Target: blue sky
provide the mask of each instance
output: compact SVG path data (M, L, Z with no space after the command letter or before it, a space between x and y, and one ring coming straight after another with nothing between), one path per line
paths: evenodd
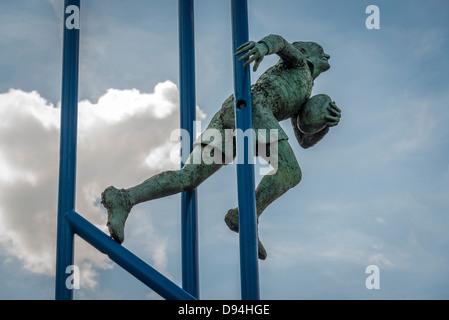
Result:
M446 299L449 294L448 258L449 196L448 100L448 29L449 5L446 0L412 1L249 0L250 39L257 40L273 32L290 41L317 41L331 56L331 69L315 81L314 94L327 93L343 111L341 122L315 147L305 150L296 143L288 121L281 124L287 133L303 172L302 182L270 206L260 219L260 236L268 252L268 260L260 262L261 299ZM77 211L104 230L106 215L98 200L101 190L110 185L129 187L160 171L177 167L167 159L173 144L169 140L171 131L178 126L177 86L179 82L177 1L96 1L81 2L80 109L78 153ZM0 168L2 175L0 182L0 299L53 299L58 156L59 141L58 112L61 91L62 1L0 1ZM236 205L235 167L227 166L199 187L200 293L202 299L240 299L238 239L223 223L224 214ZM195 6L197 104L203 129L233 89L230 15L229 0L198 1ZM134 207L127 224L125 245L176 283L181 283L180 230L180 197L176 195ZM157 295L83 242L76 240L76 255L82 276L75 299L158 299ZM368 290L365 286L366 266L376 264L380 271L380 290ZM373 3L380 8L380 30L367 30L365 8ZM253 81L278 59L270 55L251 76Z

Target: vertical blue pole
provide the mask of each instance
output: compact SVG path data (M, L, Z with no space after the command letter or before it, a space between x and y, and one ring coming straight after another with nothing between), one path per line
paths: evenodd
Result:
M78 98L79 43L79 16L80 0L65 0L64 8L63 31L63 60L61 110L60 145L59 182L58 199L57 251L56 272L56 283L55 298L58 300L68 300L73 299L73 290L66 287L66 279L68 275L66 271L67 266L73 265L73 246L74 234L65 218L65 213L75 208L76 165Z
M243 300L259 300L259 294L258 256L257 239L257 228L253 152L253 138L250 134L243 146L237 144L237 176L238 192L239 226L240 263L241 273L241 294ZM243 67L243 62L238 62L238 57L234 56L234 76L235 98L235 113L238 144L244 142L244 138L239 138L239 134L253 128L252 123L251 88L250 71L249 67ZM233 40L233 53L242 44L248 41L248 12L246 0L231 0Z
M186 130L189 134L190 140L188 144L183 142L181 167L185 164L188 156L192 151L193 140L195 139L195 133L193 124L196 118L195 79L195 61L194 38L194 5L193 0L178 0L179 28L179 45L180 67L180 115L181 129ZM182 192L181 198L182 204L181 223L182 227L182 277L183 289L190 293L194 297L199 298L199 280L198 237L197 204L197 190Z

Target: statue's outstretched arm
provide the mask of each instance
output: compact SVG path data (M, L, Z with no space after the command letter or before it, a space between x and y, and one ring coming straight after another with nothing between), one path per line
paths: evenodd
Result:
M247 66L254 62L255 62L253 70L256 71L260 63L265 55L275 54L279 55L284 62L288 65L295 66L302 66L306 64L306 58L299 50L280 36L272 34L263 38L263 39L258 42L250 41L240 46L237 50L235 54L237 56L245 52L247 53L238 59L241 61L248 59L243 66Z
M259 41L258 43L265 44L268 49L268 54L276 54L281 57L284 62L290 65L306 65L306 58L300 50L295 47L287 41L282 37L278 35L270 34Z

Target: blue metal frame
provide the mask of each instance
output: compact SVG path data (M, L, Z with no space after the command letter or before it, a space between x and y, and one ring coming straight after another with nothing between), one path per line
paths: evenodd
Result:
M182 270L183 288L179 287L75 212L76 162L78 106L79 42L79 29L66 27L64 18L63 41L63 57L60 149L58 207L56 276L55 299L60 300L73 300L73 289L66 288L67 267L73 265L74 255L74 234L78 235L100 251L108 255L111 259L166 299L179 299L186 300L199 298L197 196L196 191L182 193ZM242 299L259 299L257 247L257 230L254 189L253 142L251 137L245 144L243 150L244 163L238 162L237 167L240 234L240 253L242 292ZM190 154L195 135L193 126L196 111L195 94L194 23L193 0L179 0L179 23L181 127L190 133L189 150L183 150L182 165L185 163L186 155ZM250 85L249 71L235 57L234 64L236 115L236 128L245 131L252 128ZM234 53L238 46L248 40L247 0L231 0L232 7L233 39ZM68 6L80 7L80 0L64 0L64 17Z
M79 29L68 29L65 24L65 17L63 23L63 63L62 86L61 109L60 155L59 174L58 209L57 242L56 285L56 299L68 300L73 298L73 291L65 287L66 272L66 268L73 264L73 250L74 234L64 217L66 212L74 209L75 205L76 169L77 133L78 103L78 81L79 59ZM66 15L66 8L71 5L80 6L80 0L65 0L64 11L64 18Z
M181 168L184 164L193 149L193 141L195 138L194 121L196 120L195 75L194 24L194 0L178 0L179 28L179 46L180 68L180 117L181 129L187 130L189 134L190 140L188 144L183 141L181 150L182 154ZM198 219L197 190L182 192L181 199L182 267L182 278L183 288L197 298L199 298L199 264L198 241Z
M78 214L72 210L66 213L65 217L74 232L101 252L107 254L110 258L124 269L141 281L157 293L166 299L191 300L196 299L194 297L161 274L147 264L125 248Z
M237 176L239 219L239 235L240 257L241 279L241 294L243 300L257 300L260 298L259 293L259 283L258 260L256 208L255 191L255 185L253 156L253 138L250 134L246 141L237 137L237 143L244 141L244 147L237 145ZM234 56L234 76L235 98L235 112L237 135L253 129L252 122L251 87L250 72L249 67L244 67L242 62L238 61L239 57ZM231 0L233 43L233 52L236 52L238 47L249 40L247 0Z
M74 28L70 29L66 26L64 18L63 29L63 66L61 110L60 156L58 202L57 249L55 299L60 300L73 300L73 289L66 287L67 267L74 264L74 234L78 235L100 251L106 254L119 265L166 299L174 299L191 300L197 298L172 282L104 233L79 215L75 211L76 166L78 107L79 43L79 29ZM64 16L68 6L75 6L80 9L80 0L65 0L64 7Z

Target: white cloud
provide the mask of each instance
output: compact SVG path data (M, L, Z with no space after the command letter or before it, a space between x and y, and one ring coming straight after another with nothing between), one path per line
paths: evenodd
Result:
M6 93L0 94L0 181L0 243L8 253L21 261L25 269L38 274L54 275L55 259L59 154L59 138L60 104L55 107L37 93L11 89ZM161 170L172 169L178 166L170 161L169 153L175 142L169 142L170 132L179 126L179 116L178 89L174 83L166 81L155 86L154 93L142 93L137 90L122 90L110 89L95 103L86 100L79 102L76 211L105 232L106 213L99 203L100 193L109 185L125 187L138 183ZM83 286L92 287L96 285L97 268L112 268L106 256L98 252L77 237L75 263L80 267ZM162 240L161 245L150 251L154 264L163 269L167 265L166 246ZM153 238L158 236L152 225L140 227L152 230ZM205 118L200 112L198 118Z
M392 267L394 266L393 262L392 262L384 256L385 255L381 253L377 253L369 257L369 262L381 267L385 267L387 268Z

